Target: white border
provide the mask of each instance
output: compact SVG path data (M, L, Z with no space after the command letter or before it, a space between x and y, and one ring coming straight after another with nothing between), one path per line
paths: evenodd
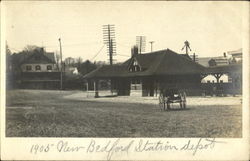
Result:
M249 2L241 2L244 8L243 12L245 16L243 19L243 40L243 62L244 60L243 69L243 107L242 111L243 119L243 138L238 139L218 138L219 141L228 142L225 144L217 144L212 150L202 151L193 156L191 152L184 151L178 152L169 151L163 152L145 152L137 153L130 151L128 153L117 153L111 158L114 160L248 160L249 158L249 50L249 27L250 29L249 20ZM5 73L5 54L1 54L1 159L4 160L57 160L107 160L107 153L87 153L83 151L78 152L64 153L52 149L50 152L45 153L33 154L29 153L30 149L33 144L47 145L48 144L56 144L61 140L68 141L71 146L87 146L91 140L91 138L6 138L5 135ZM198 138L122 138L119 143L125 145L133 140L138 143L140 139L154 141L162 140L162 142L168 141L176 145L180 145L190 140L195 143L200 139ZM1 53L5 53L5 14L4 1L1 5ZM101 145L105 145L108 140L116 141L116 138L95 138L93 139Z

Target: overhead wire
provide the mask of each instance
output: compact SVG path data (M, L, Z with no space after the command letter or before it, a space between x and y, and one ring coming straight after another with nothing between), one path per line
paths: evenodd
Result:
M131 57L127 55L118 54L115 55L126 57Z
M99 51L94 55L95 56L91 58L90 61L91 61L99 55L103 48L104 48L105 44L103 44L103 45Z

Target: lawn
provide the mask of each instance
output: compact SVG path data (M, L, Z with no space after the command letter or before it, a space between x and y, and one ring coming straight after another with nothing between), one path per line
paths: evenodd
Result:
M241 105L209 105L203 104L193 105L189 105L187 110L160 111L157 104L141 103L107 102L95 101L95 99L69 99L66 97L75 93L75 91L65 91L33 90L11 90L7 92L6 104L6 136L9 137L242 137L242 110Z

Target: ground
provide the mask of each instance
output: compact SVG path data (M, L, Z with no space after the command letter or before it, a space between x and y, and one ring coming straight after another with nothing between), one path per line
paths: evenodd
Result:
M132 96L114 97L95 98L83 91L61 91L39 90L11 90L6 92L6 136L9 137L242 137L242 114L241 97L187 97L188 109L179 111L176 104L172 107L177 110L167 111L161 111L158 105L158 101L157 97L141 97L136 95Z

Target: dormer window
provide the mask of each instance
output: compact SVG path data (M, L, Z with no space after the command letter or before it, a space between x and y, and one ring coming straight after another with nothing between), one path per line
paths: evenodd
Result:
M41 70L41 66L40 65L36 65L35 67L36 71L40 71Z
M141 69L137 61L136 62L135 58L129 69L130 72L136 72L141 71Z

